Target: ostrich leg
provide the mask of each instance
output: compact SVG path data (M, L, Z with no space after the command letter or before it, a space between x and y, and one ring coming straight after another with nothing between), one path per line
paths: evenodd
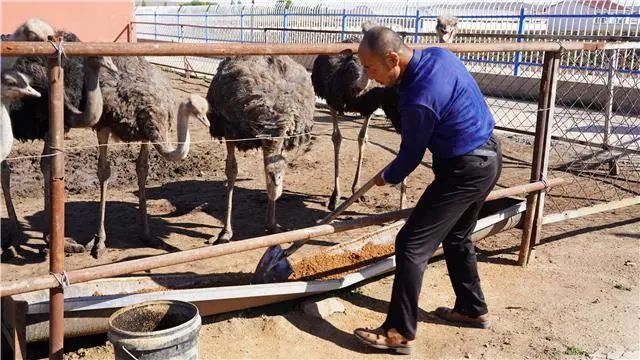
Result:
M406 208L406 200L407 202L406 195L406 191L407 183L406 178L402 181L400 189L400 208L401 210Z
M99 145L98 162L98 167L97 172L100 189L100 209L98 231L94 238L86 247L92 247L91 251L92 255L97 258L101 256L106 249L105 243L106 239L105 224L107 185L111 174L110 163L108 159L108 146L110 131L108 128L103 128L97 131L97 136Z
M208 242L212 244L221 243L226 243L230 241L233 236L232 223L231 223L233 203L233 195L234 185L237 177L238 169L235 151L235 145L231 142L226 142L227 155L226 162L225 172L227 179L227 208L224 228L217 238L211 237Z
M338 124L337 112L332 109L331 114L333 125L332 141L334 145L334 190L329 201L328 209L334 211L341 197L339 177L339 156L342 137Z
M368 141L368 127L371 117L372 116L368 116L365 120L363 124L359 133L358 139L359 147L359 153L356 171L352 186L352 193L354 193L358 190L358 186L361 170L363 159L364 154L364 150Z
M263 156L268 200L266 220L266 228L268 232L273 233L284 231L285 229L278 225L276 219L276 202L282 194L283 188L283 183L286 166L286 162L283 153L283 147L284 143L281 139L276 141L263 141Z
M7 243L2 245L2 249L6 249L13 245L14 248L18 249L26 240L26 236L17 217L11 196L10 183L11 169L5 160L0 163L1 180L1 184L7 211L10 221L10 230ZM16 255L12 252L6 254Z
M141 237L142 241L155 248L164 248L164 243L151 235L148 219L146 196L146 181L148 173L149 163L149 144L143 143L141 145L139 155L136 161L136 169L139 191L138 198L139 196L139 213L142 230L142 234Z

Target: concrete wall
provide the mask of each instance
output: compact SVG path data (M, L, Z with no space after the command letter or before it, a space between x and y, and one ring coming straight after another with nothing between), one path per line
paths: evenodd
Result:
M538 101L540 79L481 73L472 73L485 96L493 96L516 100ZM563 107L576 103L575 108L580 108L586 105L593 110L602 110L607 101L608 92L606 86L593 84L565 81L558 81L557 96L562 102ZM627 87L614 87L614 102L613 111L621 115L632 116L640 116L640 89ZM557 105L562 105L557 101Z
M134 0L86 1L58 1L54 0L42 1L8 0L1 0L0 6L2 35L11 33L27 19L37 17L46 21L56 29L69 31L75 33L82 41L105 42L113 42L122 34L117 41L127 41L126 35L123 31L133 19L134 11Z

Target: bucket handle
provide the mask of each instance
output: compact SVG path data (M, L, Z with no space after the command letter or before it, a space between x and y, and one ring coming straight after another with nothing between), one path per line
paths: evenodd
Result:
M121 346L125 353L130 356L133 360L140 360L132 354L125 346Z

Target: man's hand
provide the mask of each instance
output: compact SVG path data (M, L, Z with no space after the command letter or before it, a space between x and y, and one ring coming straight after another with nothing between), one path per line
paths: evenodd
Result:
M376 176L374 181L376 186L383 186L387 184L383 177L382 172Z

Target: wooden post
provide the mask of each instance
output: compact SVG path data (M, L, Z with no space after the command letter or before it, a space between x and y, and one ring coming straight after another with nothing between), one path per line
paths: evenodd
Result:
M50 266L50 273L55 274L60 280L64 280L64 198L64 114L63 102L64 90L64 73L61 64L61 55L49 58L49 89L50 93L49 102L49 126L50 152L53 156L45 160L50 162L51 169L49 178L44 181L50 181L50 197L51 201L50 222L50 250L49 254ZM49 355L50 359L63 359L64 329L64 296L62 284L50 289L50 326ZM56 37L52 40L57 43L61 42L61 37Z
M559 64L561 53L557 51L546 51L545 55L542 76L540 86L540 93L532 162L531 183L546 180L549 156L551 130L555 102ZM530 260L532 247L539 242L542 223L545 189L532 193L527 197L527 205L518 263L522 266L526 266Z

